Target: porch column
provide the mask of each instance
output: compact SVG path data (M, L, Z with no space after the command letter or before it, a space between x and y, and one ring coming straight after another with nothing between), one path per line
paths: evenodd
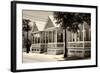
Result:
M34 35L34 45L35 43L35 33Z
M89 42L91 39L91 28L89 28Z
M70 42L72 42L72 32L70 30Z
M78 37L79 38L77 38L79 43L80 39L80 31L78 29L78 35L77 33Z
M63 44L65 40L65 38L64 29L63 31Z
M38 32L37 34L37 45L38 43Z
M52 32L52 43L54 39L53 36L53 30Z
M31 34L32 38L31 41L32 39L32 44L34 44L34 36L32 32L32 36Z
M77 33L75 33L75 43L77 40Z
M83 49L84 47L84 40L85 42L84 37L84 31L85 33L84 27L84 23L83 25Z
M68 35L69 37L68 32L66 28L66 43L67 41L66 45L68 42Z
M64 50L65 47L64 48L65 45L65 32L63 28L63 54L65 52L65 48Z
M85 35L84 24L83 22L83 58L85 54L85 45L84 47L85 42L84 37L85 36L84 33Z
M70 42L73 42L73 31L72 34L72 41Z
M34 33L32 39L32 44L34 44Z
M42 33L41 31L41 37L40 35L41 40L41 44L43 39Z
M56 30L56 44L57 42L57 28Z
M40 33L40 40L39 38L40 42L41 44L41 37L42 39L41 33L40 31L39 35Z
M49 34L49 30L48 33L48 44L49 42L49 36L50 38Z
M44 37L45 40L45 44L46 42L46 31L44 33L45 35L45 39Z

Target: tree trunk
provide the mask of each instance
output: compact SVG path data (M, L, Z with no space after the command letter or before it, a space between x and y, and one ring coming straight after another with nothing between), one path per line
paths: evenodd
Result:
M27 39L26 43L27 41L26 53L29 53L28 41L28 30L27 32Z
M64 53L64 58L68 57L67 56L68 48L67 50L66 39L66 29L64 29L65 31L65 42Z

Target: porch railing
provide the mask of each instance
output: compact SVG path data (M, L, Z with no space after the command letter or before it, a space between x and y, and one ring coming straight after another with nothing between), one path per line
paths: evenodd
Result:
M79 42L67 42L66 44L67 46L65 47L70 48L90 48L91 46L91 41L81 41ZM61 48L59 47L64 47L64 42L60 43L62 42L57 42L59 43L48 43L47 46L50 47L55 48L56 47Z
M83 47L87 48L90 48L91 46L91 41L81 41L77 42L68 42L67 44L67 48L85 48Z
M77 42L67 42L66 44L67 46L65 47L70 48L85 48L83 47L88 48L92 47L91 46L91 41L81 41ZM37 47L43 47L52 48L56 48L59 47L57 48L64 47L64 42L56 42L58 43L55 42L53 43L44 43L32 44L32 46Z

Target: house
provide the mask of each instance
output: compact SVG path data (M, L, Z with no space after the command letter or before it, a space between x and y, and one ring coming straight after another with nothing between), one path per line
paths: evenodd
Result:
M64 30L59 27L60 26L56 24L54 18L53 20L53 16L48 16L48 20L47 22L43 24L39 24L36 22L34 22L34 25L32 31L32 38L33 36L32 41L33 41L31 47L30 46L30 51L33 53L43 53L55 55L63 54L64 52ZM68 50L68 56L76 56L83 57L90 56L91 46L91 29L89 25L85 22L83 24L79 24L79 29L76 33L69 31L66 29L67 30L66 34L67 32L66 38L67 38L66 42L67 41L66 47ZM41 25L42 26L41 28L37 25Z

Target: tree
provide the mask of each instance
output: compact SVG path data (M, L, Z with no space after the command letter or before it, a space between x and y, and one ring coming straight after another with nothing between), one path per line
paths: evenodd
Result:
M81 17L83 22L85 21L88 25L91 25L91 14L89 13L82 13L78 15L82 16Z
M31 29L30 25L29 24L30 20L26 19L24 19L22 20L23 24L23 29L22 27L23 33L26 32L27 32L27 36L26 34L27 38L25 39L24 37L24 44L26 48L26 53L29 53L30 49L30 43L31 45L29 38L28 39L28 34ZM24 33L23 36L25 36Z
M79 28L78 25L80 24L78 23L83 23L83 21L85 21L90 24L90 14L86 13L88 14L84 13L78 13L64 12L54 12L54 19L56 20L56 24L59 24L62 29L64 29L65 33L65 46L64 53L64 57L67 57L67 54L68 50L66 46L67 46L66 43L66 29L75 33L75 31L76 33Z

